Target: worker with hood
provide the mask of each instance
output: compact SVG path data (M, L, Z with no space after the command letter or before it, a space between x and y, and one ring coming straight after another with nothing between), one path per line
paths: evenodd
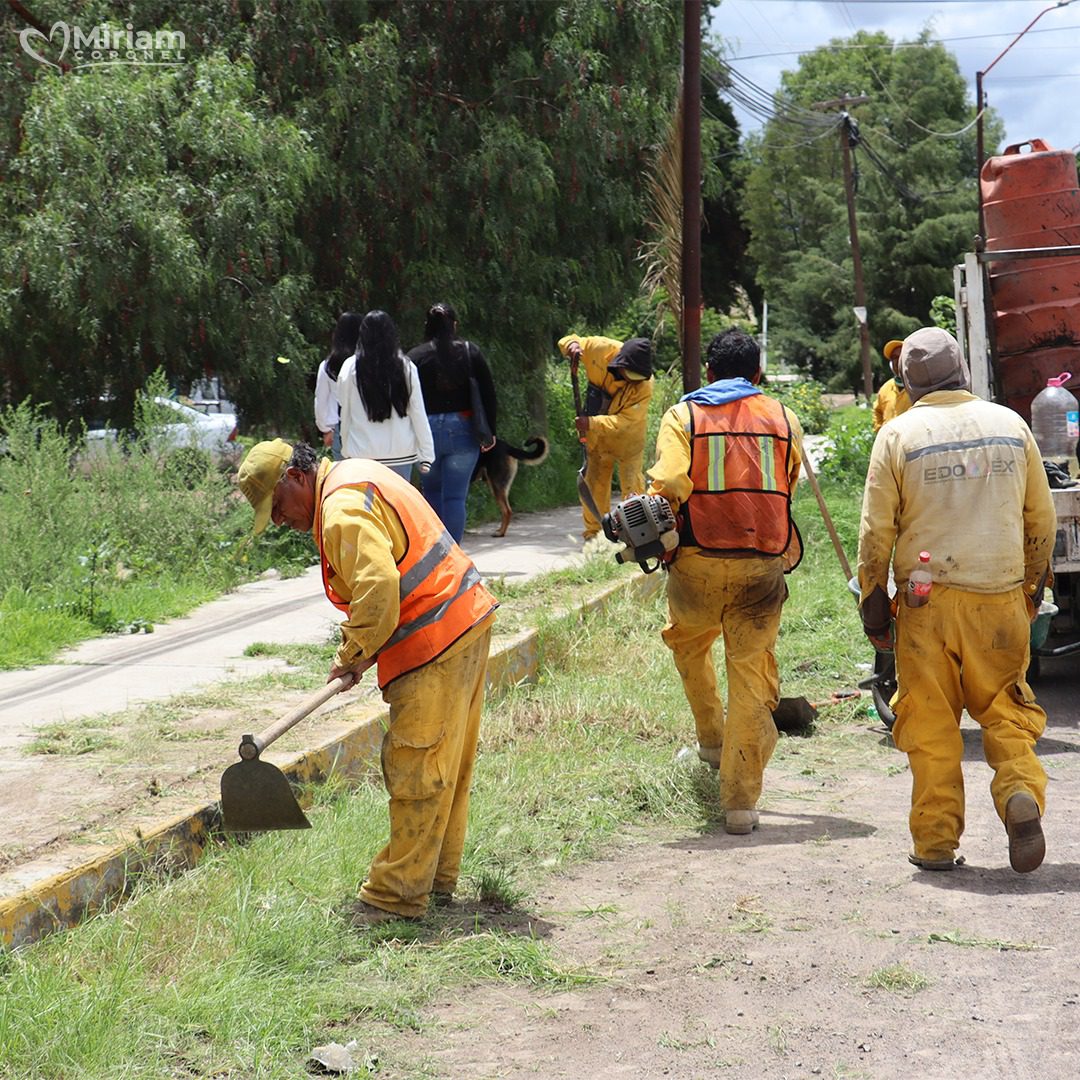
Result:
M1025 873L1040 866L1046 849L1040 820L1045 808L1046 775L1034 749L1047 720L1025 679L1030 657L1030 627L1048 582L1056 525L1051 495L1036 443L1022 417L1007 408L981 400L968 391L969 374L955 338L939 327L917 330L903 341L899 369L914 406L884 426L875 439L866 481L860 524L858 575L864 631L877 648L890 649L895 644L898 690L892 735L897 748L907 753L912 775L910 862L925 870L949 870L964 860L956 855L965 820L961 713L964 708L981 728L984 755L993 772L989 791L1006 829L1011 867ZM929 569L930 591L921 595L908 584L919 565ZM890 602L888 591L890 562L900 602Z
M669 620L662 637L671 650L696 725L699 757L719 770L720 798L728 834L749 834L757 824L764 770L779 738L771 713L779 702L779 675L774 651L787 590L784 574L798 563L802 545L791 514L791 501L802 463L801 427L793 412L760 391L760 352L756 340L736 328L715 335L707 350L708 385L688 394L663 415L657 439L657 463L649 470L651 494L666 497L676 515L680 537L668 576ZM723 634L728 694L727 714L718 692L711 646Z
M429 902L447 902L457 886L496 600L485 587L473 563L455 543L419 491L388 467L370 459L318 460L311 447L275 440L254 445L241 464L237 484L255 510L255 532L263 531L269 520L312 535L320 557L325 594L347 617L327 681L351 673L355 678L377 663L378 684L389 707L389 721L382 745L382 770L389 797L390 839L375 857L360 891L353 917L358 926L424 915Z
M617 465L622 498L643 492L645 483L642 471L649 403L653 390L651 342L646 338L633 338L623 342L599 336L579 337L571 333L558 342L559 351L569 360L573 372L583 361L588 385L584 405L586 415L576 418L577 431L585 446L587 461L585 481L601 517L610 509L612 479ZM601 522L583 501L583 539L587 542L600 533Z
M899 359L903 341L894 339L886 343L882 350L883 355L889 364L892 377L880 387L875 397L873 408L873 431L878 431L885 423L908 410L911 406L912 402L899 373Z

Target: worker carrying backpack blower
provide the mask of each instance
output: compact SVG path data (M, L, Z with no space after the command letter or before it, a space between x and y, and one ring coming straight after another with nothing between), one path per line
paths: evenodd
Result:
M779 680L774 648L787 591L784 576L801 558L801 540L791 514L791 500L802 462L801 428L795 414L760 391L760 354L756 341L740 329L719 333L707 347L708 385L685 396L663 416L657 440L657 462L650 470L649 495L664 496L679 521L679 543L668 569L669 620L662 637L672 651L696 725L699 757L718 769L726 832L745 835L757 824L763 772L778 739L771 713L779 702ZM729 698L727 716L718 693L710 647L723 633Z

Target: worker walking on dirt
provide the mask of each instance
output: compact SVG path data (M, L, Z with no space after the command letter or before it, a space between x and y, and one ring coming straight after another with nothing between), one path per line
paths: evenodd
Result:
M385 465L363 458L319 462L312 448L276 440L253 446L241 466L237 483L255 510L256 533L270 521L312 534L320 555L325 594L347 616L328 680L378 664L378 683L389 706L389 723L382 746L383 775L390 798L390 840L374 859L361 888L357 923L373 924L390 918L423 916L430 900L447 901L456 887L462 853L492 627L497 602L484 586L474 565L454 542L420 493Z
M913 403L905 387L899 372L899 358L903 341L894 339L886 343L882 350L883 355L889 364L892 377L880 387L875 397L873 408L873 431L878 431L885 423L908 410Z
M708 385L685 396L662 417L649 493L667 497L679 521L680 540L668 577L669 622L662 635L672 652L696 724L699 756L718 770L727 833L748 834L756 826L763 774L778 737L772 714L779 701L779 679L774 649L787 590L784 575L801 557L801 541L791 515L791 499L802 461L801 428L793 412L760 392L760 353L756 340L738 329L718 334L707 347ZM718 635L723 634L728 690L728 715L719 696L711 649Z
M645 483L642 471L649 403L653 391L651 342L645 338L634 338L623 342L598 336L580 338L572 334L561 339L557 345L576 375L580 361L584 363L588 387L583 405L586 415L577 417L575 422L579 437L584 441L587 459L585 481L601 516L610 510L612 479L617 465L622 498L643 491ZM583 539L587 542L600 533L601 522L583 501Z
M914 406L880 430L872 451L862 506L858 571L863 629L877 648L892 648L891 609L895 611L895 643L898 690L892 734L897 748L907 753L912 774L911 863L927 870L949 870L962 861L955 855L964 827L962 708L981 726L984 756L994 772L990 787L994 805L1007 830L1011 866L1020 873L1036 869L1044 858L1045 846L1040 820L1045 804L1046 775L1033 749L1047 721L1025 679L1030 656L1030 628L1049 577L1056 518L1039 451L1028 427L1017 413L969 394L967 368L955 339L939 327L917 330L904 341L899 365ZM901 603L891 605L887 589L891 561ZM910 586L920 562L930 570L919 590Z

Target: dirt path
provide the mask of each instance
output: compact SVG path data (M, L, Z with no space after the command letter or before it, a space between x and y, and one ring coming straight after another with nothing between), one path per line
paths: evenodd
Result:
M435 1003L420 1034L388 1034L379 1075L397 1077L562 1077L899 1078L1052 1078L1077 1076L1080 1047L1080 987L1076 959L1080 870L1075 822L1080 811L1080 739L1074 729L1049 730L1041 748L1051 779L1047 861L1039 871L1023 877L1009 870L1004 830L992 810L977 729L965 727L968 826L962 846L968 865L950 873L921 873L906 863L909 775L881 732L855 725L844 734L862 767L840 756L833 772L817 764L801 770L799 752L770 768L760 830L749 837L728 837L720 828L635 830L607 861L592 863L548 884L538 903L532 932L545 938L563 963L604 977L591 989L549 995L518 985L476 987Z

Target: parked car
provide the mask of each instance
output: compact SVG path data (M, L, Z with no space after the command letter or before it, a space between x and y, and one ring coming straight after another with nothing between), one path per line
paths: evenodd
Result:
M243 451L237 440L238 431L236 416L231 413L203 413L171 398L155 397L153 402L159 407L162 423L153 430L152 443L165 452L189 448L204 451L218 467L227 468L237 466ZM105 453L107 447L118 442L119 436L117 428L104 426L92 426L85 432L85 460L90 464Z

